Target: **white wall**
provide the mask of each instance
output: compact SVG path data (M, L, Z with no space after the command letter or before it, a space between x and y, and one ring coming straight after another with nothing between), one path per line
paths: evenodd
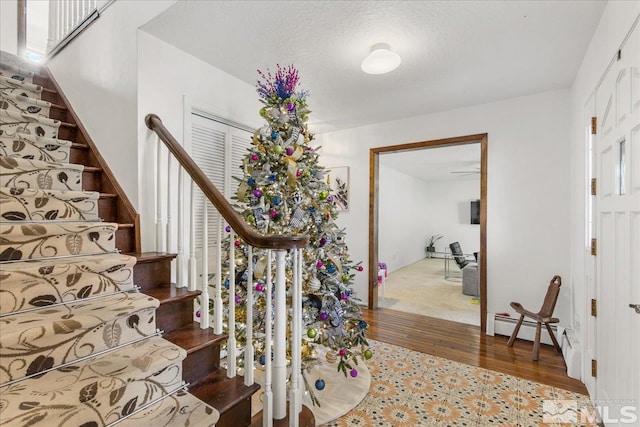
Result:
M488 132L488 195L487 218L488 312L510 311L509 302L516 301L533 308L541 303L550 279L556 273L568 279L569 271L569 109L569 90L560 90L444 112L420 116L322 135L322 161L326 164L346 164L351 166L351 185L353 189L351 210L338 218L339 225L347 228L347 240L354 260L364 260L367 266L368 252L368 208L369 148ZM562 287L556 313L563 324L569 323L572 315L570 305L571 285ZM366 300L368 295L367 274L356 275L355 289L361 299Z
M139 60L138 65L138 109L136 117L137 137L140 142L136 156L140 173L139 188L140 199L139 210L142 222L142 242L144 250L151 250L155 244L155 231L154 227L155 205L153 192L147 190L153 187L155 156L155 138L144 124L144 117L151 112L157 114L168 129L179 141L183 142L190 126L190 104L217 115L256 128L262 125L262 119L259 115L260 103L254 87L170 45L141 30L138 39ZM188 111L185 117L185 107ZM171 217L176 218L176 212Z
M427 230L429 223L427 212L430 203L427 194L427 183L423 181L380 164L379 171L379 236L378 254L380 262L386 262L389 273L426 257L425 252L426 241L429 235ZM351 238L348 234L347 243L351 246ZM350 253L352 260L354 254Z
M17 55L17 0L0 0L0 50L5 51L12 54Z
M470 224L470 201L480 199L480 179L466 179L464 180L430 181L426 185L428 201L427 216L428 220L424 223L429 236L439 234L443 236L436 244L436 251L445 251L449 244L458 241L464 253L471 254L480 250L480 224Z
M137 105L138 95L138 53L137 36L139 27L172 5L175 1L130 0L115 2L87 29L47 63L55 78L83 123L133 204L138 208L138 110Z
M632 25L640 13L640 1L609 1L606 6L600 21L582 61L571 89L571 188L571 216L573 220L571 226L571 256L572 286L574 290L574 305L575 309L574 324L584 347L588 344L586 324L589 318L588 304L593 296L589 294L585 284L585 257L589 259L585 249L585 198L586 192L585 159L584 118L593 112L585 110L585 105L593 93L600 79ZM583 354L583 368L587 369L591 355L586 350ZM589 380L590 376L586 372L583 378ZM586 381L587 386L591 387L592 382Z

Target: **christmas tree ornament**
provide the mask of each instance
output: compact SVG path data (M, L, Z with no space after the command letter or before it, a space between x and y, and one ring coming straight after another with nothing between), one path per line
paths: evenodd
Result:
M351 369L350 374L351 377L354 378L358 376L358 371L355 369Z
M367 360L371 359L373 355L373 354L372 350L368 349L366 349L363 353L364 358Z
M326 312L322 312L321 314L320 312L320 319L323 321L327 320L329 316L328 315Z
M282 146L278 145L277 145L273 147L273 150L275 154L280 155L283 151L283 150Z
M324 190L319 193L319 199L322 200L326 200L328 196L329 195L327 191Z
M315 388L320 391L324 390L325 386L325 381L322 379L317 379L315 383Z
M363 272L364 268L363 266L359 266L358 265L357 270L361 272L362 270Z
M342 357L346 356L346 354L347 354L345 349L343 348L341 348L338 353Z
M307 331L307 336L312 339L314 339L316 337L317 333L315 329L313 328L309 328Z
M336 362L337 360L337 353L334 351L330 350L326 353L325 357L326 361L331 364Z
M256 291L261 292L265 289L264 288L262 284L261 283L257 283L255 287Z

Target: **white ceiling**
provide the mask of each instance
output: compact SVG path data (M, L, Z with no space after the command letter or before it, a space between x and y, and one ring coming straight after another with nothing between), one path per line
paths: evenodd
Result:
M579 1L181 1L144 26L143 30L179 48L252 85L257 81L256 69L292 64L299 68L303 88L310 91L311 123L313 130L320 133L398 119L404 117L494 101L554 89L570 87L603 10L605 1ZM373 43L386 42L403 58L399 69L385 75L365 75L359 67Z
M480 143L440 147L408 151L379 153L379 166L388 167L397 171L414 177L424 181L476 180L480 181L480 174L452 173L453 172L480 172Z

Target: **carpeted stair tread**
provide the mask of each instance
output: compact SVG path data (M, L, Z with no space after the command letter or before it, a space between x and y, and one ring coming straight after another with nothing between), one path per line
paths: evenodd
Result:
M37 222L17 221L15 222L0 222L0 261L13 261L73 255L84 255L115 252L115 233L119 224L98 222Z
M7 187L32 188L60 190L74 190L78 191L82 190L82 173L85 169L84 165L80 165L65 163L54 163L38 160L34 160L17 157L0 157L0 186Z
M0 388L0 393L5 396L12 396L1 410L3 425L22 425L28 420L44 414L48 417L56 416L58 420L65 420L59 425L78 426L93 422L102 425L113 423L160 398L165 397L183 387L181 376L181 364L186 356L184 350L159 337L155 336L135 343L131 345L57 369L47 371L37 378L29 378Z
M52 108L52 103L37 98L33 98L26 96L14 93L0 92L0 108L8 111L12 111L20 113L38 114L45 117L49 117L51 106Z
M85 191L45 190L18 188L0 187L0 218L4 221L51 221L55 220L66 221L95 221L99 220L98 211L98 201L101 196L99 192Z
M187 392L181 391L165 398L161 401L132 415L116 425L119 427L138 427L142 425L151 425L155 427L176 427L180 426L199 427L214 427L220 416L216 409L208 405Z
M20 113L8 111L0 109L0 135L14 136L16 133L31 134L38 136L50 138L57 138L62 122L58 120L50 119L36 114Z
M0 75L7 78L14 79L21 82L32 83L33 85L34 73L33 71L23 70L10 64L0 63Z
M67 303L83 299L134 289L133 276L133 268L136 262L136 257L113 253L100 256L84 256L49 259L38 261L23 261L4 264L0 273L0 315L62 303Z
M155 323L155 309L159 306L159 302L153 298L141 293L119 293L89 300L43 308L0 318L0 326L3 332L0 338L0 383L4 383L47 370L154 334L156 330Z
M74 144L70 141L53 138L40 137L34 134L25 134L18 132L13 135L4 134L0 136L0 156L19 157L36 160L59 163L68 163L71 148L83 148L87 146L79 144Z
M17 56L11 53L4 51L0 51L0 68L8 70L20 74L39 73L42 67L38 64L30 62L23 58Z
M32 98L41 99L43 90L42 86L36 85L35 84L17 80L17 79L0 76L0 91L7 93L11 93L19 95L31 97Z

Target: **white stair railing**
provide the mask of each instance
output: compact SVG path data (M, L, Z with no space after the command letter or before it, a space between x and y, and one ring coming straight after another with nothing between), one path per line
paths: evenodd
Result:
M75 32L86 26L89 22L97 17L98 7L98 0L49 0L48 36L47 41L47 54L51 53L58 48L63 41L68 38Z
M178 242L178 280L188 280L189 290L200 291L199 321L202 328L213 327L215 334L225 333L223 311L228 313L226 320L227 345L226 365L228 378L235 377L239 372L238 358L242 361L245 385L253 385L255 360L253 337L259 332L264 338L264 366L263 427L272 427L273 421L287 418L287 400L289 404L289 425L298 427L302 403L303 380L301 370L302 316L302 248L308 244L308 236L263 236L248 226L207 178L155 115L148 115L145 120L148 127L158 135L155 183L156 209L156 249L172 250L172 242ZM266 252L264 332L253 330L254 290L254 248L261 248L260 255ZM236 300L236 246L242 246L247 258L247 294L244 301ZM237 349L236 332L236 306L244 308L246 345L241 349ZM231 225L224 227L228 238L228 283L222 281L222 219ZM220 215L216 225L216 243L209 248L209 225L207 211L216 208ZM203 202L201 212L202 236L196 236L196 212L194 201L201 191ZM188 273L183 273L183 251L187 240L189 247ZM201 237L200 266L198 275L196 237ZM291 336L287 336L288 312L292 313ZM170 178L175 175L173 158L177 159L177 186ZM287 284L287 263L291 265L291 281ZM223 301L222 288L228 284L227 299ZM177 226L172 228L172 213L177 214ZM287 342L291 348L291 361L287 360ZM272 270L272 254L275 250L275 275ZM209 277L210 265L215 262L213 278ZM287 307L288 289L291 295L291 307ZM211 304L209 298L209 286L213 288ZM216 252L210 260L209 249ZM188 206L188 217L183 211ZM185 196L184 187L190 188ZM169 150L163 149L163 142Z

